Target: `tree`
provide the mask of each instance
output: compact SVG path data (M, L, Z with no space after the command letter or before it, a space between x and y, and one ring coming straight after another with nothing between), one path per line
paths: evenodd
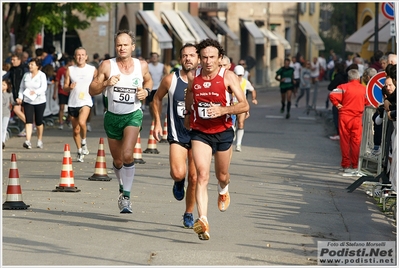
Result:
M64 20L67 30L82 29L87 29L90 25L90 20L94 19L107 13L111 4L89 3L41 3L3 3L3 59L5 59L9 51L10 35L10 30L13 29L15 37L16 44L21 44L25 47L34 47L36 35L41 31L42 27L47 31L56 34L62 32Z
M345 57L345 39L355 32L357 29L357 22L356 18L357 3L331 3L333 7L333 11L331 15L331 25L336 27L337 40L340 40L341 44L341 52L343 57Z

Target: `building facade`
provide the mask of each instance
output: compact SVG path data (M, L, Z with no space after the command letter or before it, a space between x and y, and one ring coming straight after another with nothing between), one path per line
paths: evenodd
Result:
M225 2L221 3L185 2L131 2L127 3L113 3L107 15L92 20L90 29L75 31L81 44L87 51L90 59L94 53L115 55L114 48L114 35L118 29L129 29L136 33L136 54L132 56L148 58L151 51L159 52L162 63L169 64L172 59L177 59L179 51L182 45L187 42L197 43L206 38L217 39L224 47L227 55L236 63L241 59L245 59L250 70L252 81L255 86L275 86L279 83L274 79L275 73L283 64L284 58L300 54L309 59L314 56L318 56L318 52L324 49L324 45L318 35L319 25L320 7L319 3L275 2ZM71 52L77 44L68 42L73 36L67 35L66 45Z

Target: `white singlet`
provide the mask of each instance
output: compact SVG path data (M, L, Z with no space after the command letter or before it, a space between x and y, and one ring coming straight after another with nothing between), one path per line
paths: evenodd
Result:
M110 86L106 87L106 94L108 101L108 111L115 114L128 114L133 112L141 108L141 104L140 100L136 96L136 92L139 87L143 87L143 81L144 81L141 68L141 64L139 60L133 57L134 69L132 73L128 75L122 74L120 71L115 58L111 58L110 61L111 69L110 73L110 77L120 74L120 80L114 86Z
M95 67L87 64L81 68L76 66L76 65L68 67L70 80L71 83L76 82L75 88L71 90L68 102L68 107L81 107L86 106L93 107L92 97L89 93L89 86L93 79L94 73L96 69Z

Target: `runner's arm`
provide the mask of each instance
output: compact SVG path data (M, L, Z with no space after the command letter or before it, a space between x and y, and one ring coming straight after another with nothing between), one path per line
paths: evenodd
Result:
M108 60L104 60L100 65L97 72L95 74L93 80L90 85L89 90L89 94L92 96L102 93L105 87L110 85L109 81L110 69L110 61Z

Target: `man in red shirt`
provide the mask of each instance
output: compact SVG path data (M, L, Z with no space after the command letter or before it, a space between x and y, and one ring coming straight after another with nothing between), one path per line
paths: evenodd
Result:
M330 93L329 97L333 105L337 107L339 114L339 126L340 146L342 158L341 165L344 170L344 176L358 176L358 161L360 150L362 134L362 118L365 106L370 104L369 103L366 97L366 87L360 83L360 76L358 70L353 69L348 71L348 83L342 84L340 85Z
M65 74L68 67L73 65L74 63L73 59L68 57L65 61L65 66L60 67L57 71L55 81L54 91L53 95L53 99L56 100L57 96L57 92L58 94L58 100L60 109L59 110L59 129L63 130L63 121L65 105L69 104L68 103L69 96L69 92L64 91L63 87L64 85Z
M240 86L237 76L231 71L219 66L221 60L224 54L224 50L218 42L209 38L200 42L197 46L197 51L200 57L200 62L201 68L192 71L187 74L188 82L185 107L185 127L191 130L190 134L192 146L192 153L197 173L196 203L199 217L195 222L193 228L198 235L199 239L206 240L210 239L207 215L208 196L207 189L209 180L212 155L214 155L216 176L218 180L218 207L221 212L226 211L230 203L230 198L228 190L228 185L230 181L229 169L234 131L232 127L232 119L230 115L244 113L249 110L249 106L244 94ZM232 106L232 92L236 96L238 103Z

